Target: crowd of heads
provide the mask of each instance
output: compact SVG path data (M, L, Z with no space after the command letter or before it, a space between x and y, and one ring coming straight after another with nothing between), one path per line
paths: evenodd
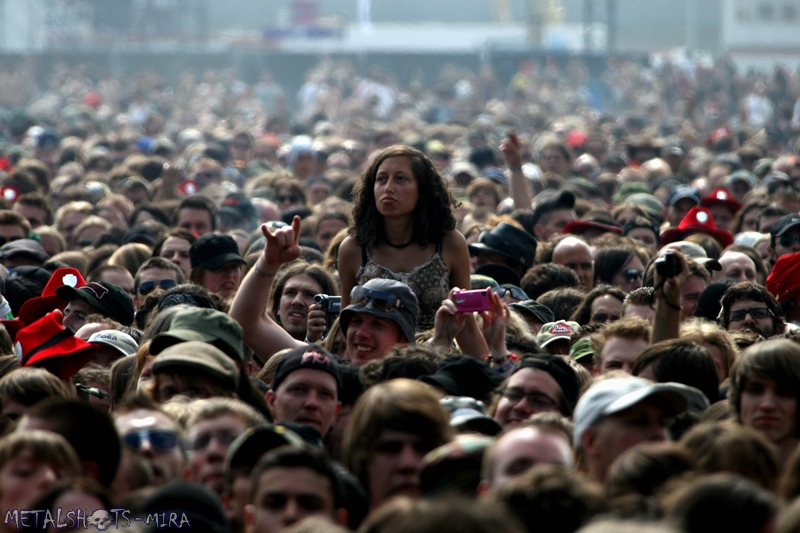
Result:
M121 527L125 515L175 514L174 524L132 523L135 530L180 529L179 522L213 533L574 531L591 532L799 531L800 518L800 79L780 66L767 74L739 72L726 62L667 61L646 65L614 57L600 70L571 58L524 62L510 80L500 80L486 64L477 71L447 65L432 82L417 78L403 85L380 69L363 76L348 59L320 59L293 101L269 74L248 85L231 70L182 75L175 84L149 74L122 79L59 66L39 85L26 66L0 71L0 507L4 530L49 528L22 518L24 510L85 510L84 527ZM353 238L362 248L360 275L378 246L440 253L455 230L460 253L441 259L447 273L469 271L469 288L487 305L477 313L461 312L448 280L427 280L431 288L379 276L347 289L339 253ZM409 221L409 243L388 241L392 211L381 204L387 162L400 161L402 184L392 207ZM472 323L490 352L480 356L449 328ZM272 272L262 268L290 250L293 258Z

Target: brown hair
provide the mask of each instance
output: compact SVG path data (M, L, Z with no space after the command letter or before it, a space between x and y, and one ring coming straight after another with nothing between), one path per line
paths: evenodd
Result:
M626 317L607 325L591 336L591 343L593 350L593 359L595 368L599 370L602 365L602 360L601 353L607 341L613 337L618 337L631 340L640 339L649 342L652 328L651 323L639 317L634 316L632 317Z
M413 148L402 145L395 145L384 149L374 157L362 176L354 191L353 223L350 228L349 233L362 248L378 246L382 242L385 233L382 215L378 214L374 192L377 170L386 159L402 156L408 158L418 189L418 200L414 211L412 239L421 246L425 246L429 243L438 243L448 231L455 229L456 220L452 211L460 205L452 195L445 181L425 154Z
M423 440L420 446L426 449L431 450L448 442L453 438L453 430L450 425L448 415L440 404L438 395L431 387L421 382L400 378L376 385L367 390L357 401L344 435L343 447L344 451L343 463L361 482L363 487L368 487L367 466L376 450L379 438L385 430L403 431L420 436Z

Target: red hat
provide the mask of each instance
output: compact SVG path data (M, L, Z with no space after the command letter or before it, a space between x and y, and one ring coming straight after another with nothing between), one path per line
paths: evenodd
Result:
M5 328L10 337L12 343L15 342L16 335L25 325L21 320L17 319L11 320L0 320L0 324Z
M31 324L49 312L55 309L63 310L67 305L70 302L56 296L56 290L62 286L70 286L74 288L79 288L87 284L78 269L72 268L59 268L54 271L40 296L29 300L21 306L18 317L24 324Z
M600 219L589 219L585 220L577 220L567 223L562 229L561 234L580 234L584 231L590 229L596 229L621 235L623 231L621 227L609 221Z
M93 359L99 347L74 336L74 332L62 326L63 314L57 310L47 314L19 331L16 336L15 351L20 361L21 366L35 366L44 368L63 380L71 377Z
M582 131L578 130L572 130L566 137L565 145L569 148L573 148L580 147L584 146L586 141L588 137L586 133Z
M715 224L711 213L708 208L700 206L694 206L681 221L677 228L668 228L661 233L661 237L662 245L683 240L686 236L696 233L702 233L707 234L713 237L725 248L733 243L733 237L731 233L727 231L718 229Z
M766 280L766 285L769 292L781 303L791 300L800 295L800 252L790 254L786 254L779 257Z
M716 188L707 196L701 199L701 205L710 208L712 205L719 204L723 205L731 210L735 214L742 208L743 204L735 200L732 195L727 189L721 188Z

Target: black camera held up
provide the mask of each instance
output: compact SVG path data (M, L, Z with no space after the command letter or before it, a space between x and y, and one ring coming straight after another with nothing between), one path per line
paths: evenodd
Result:
M322 310L326 313L327 328L329 329L336 318L339 316L341 308L341 296L332 296L324 294L318 294L314 296L314 303L320 305Z
M656 272L663 278L672 278L676 276L680 273L680 266L677 258L673 253L668 253L656 260L655 263Z

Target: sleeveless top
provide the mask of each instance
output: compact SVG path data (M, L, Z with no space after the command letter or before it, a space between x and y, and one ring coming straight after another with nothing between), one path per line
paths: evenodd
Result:
M442 257L442 244L439 243L433 256L426 262L415 267L409 273L396 273L378 264L370 258L365 248L362 247L362 263L356 278L358 285L362 285L371 279L379 278L396 280L409 286L418 298L420 312L416 328L418 332L433 328L435 314L442 302L447 296L450 289L450 272Z

